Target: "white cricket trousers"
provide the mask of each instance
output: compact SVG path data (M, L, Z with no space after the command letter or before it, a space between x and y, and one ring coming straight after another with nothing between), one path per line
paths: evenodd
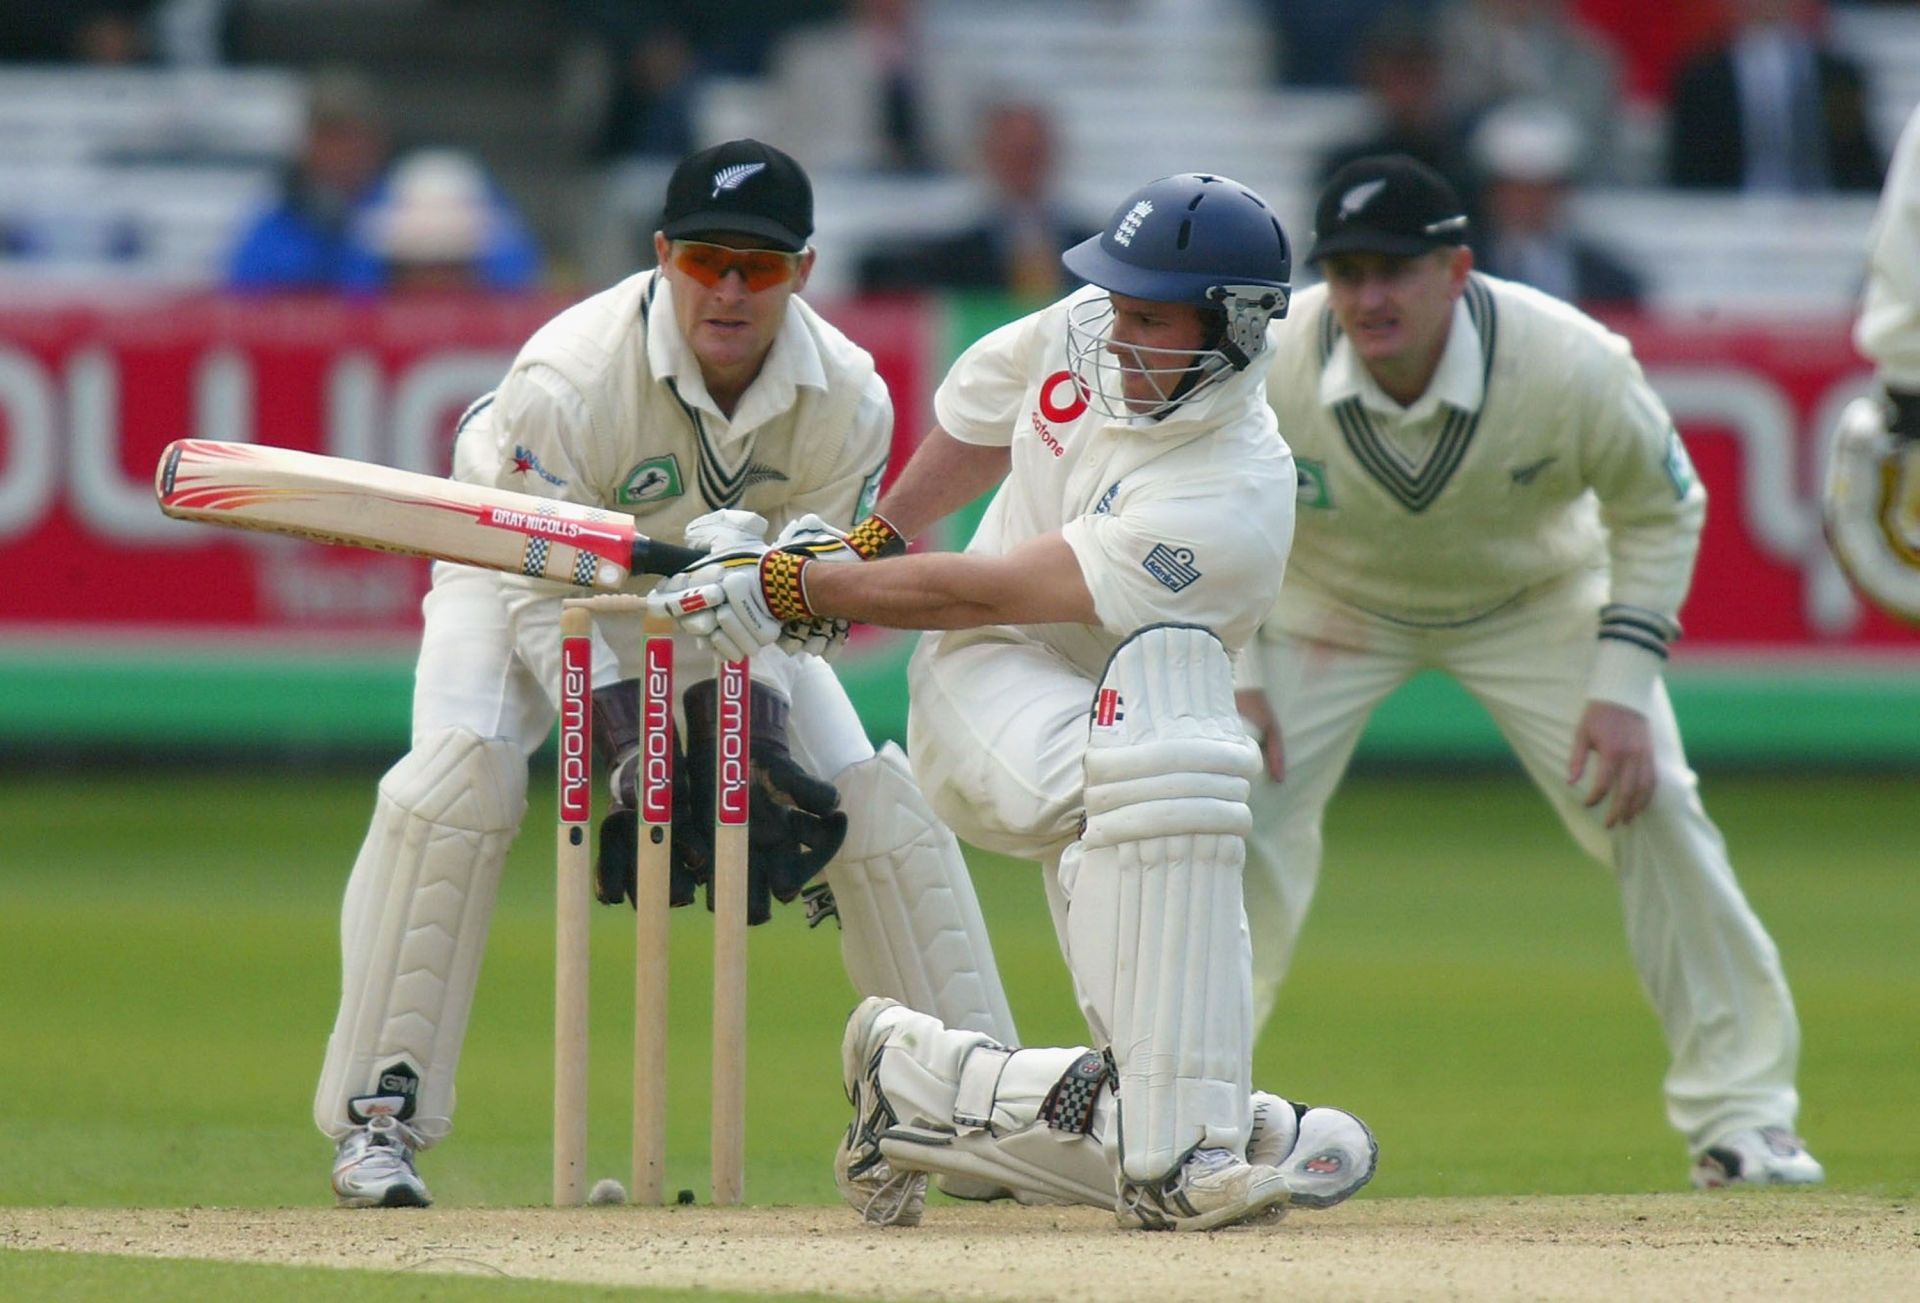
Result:
M1254 953L1255 1026L1264 1023L1289 963L1320 872L1323 813L1377 704L1417 673L1431 668L1450 675L1487 709L1526 771L1584 850L1616 872L1631 958L1662 1026L1672 1061L1664 1085L1669 1122L1697 1149L1740 1127L1794 1124L1799 1027L1777 951L1735 880L1722 836L1702 807L1665 688L1657 684L1650 717L1658 784L1650 806L1624 828L1604 828L1605 803L1590 810L1565 779L1572 740L1585 706L1600 606L1607 600L1604 574L1585 573L1461 628L1419 629L1372 617L1290 574L1274 617L1244 654L1258 658L1249 668L1266 689L1284 740L1285 782L1255 781L1245 889Z

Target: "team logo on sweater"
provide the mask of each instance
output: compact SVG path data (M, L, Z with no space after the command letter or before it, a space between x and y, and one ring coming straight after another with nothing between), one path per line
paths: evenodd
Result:
M1510 468L1511 479L1517 485L1524 487L1532 485L1542 472L1557 461L1557 457L1550 456L1527 464Z
M1296 457L1297 488L1296 497L1298 506L1325 509L1333 506L1325 464L1316 460Z
M853 518L857 521L864 519L872 514L878 498L881 485L888 463L884 458L862 484Z
M1666 473L1675 490L1676 498L1684 499L1695 482L1695 472L1688 453L1676 430L1670 429L1664 467Z
M1173 548L1156 543L1142 562L1144 568L1157 580L1170 590L1179 592L1201 577L1201 573L1194 564L1195 553L1189 548Z
M683 483L676 456L669 454L641 462L626 475L617 493L618 501L624 505L638 505L658 502L681 496L684 491Z
M774 482L787 482L789 478L787 474L774 467L758 462L750 462L740 482L741 491L761 483Z

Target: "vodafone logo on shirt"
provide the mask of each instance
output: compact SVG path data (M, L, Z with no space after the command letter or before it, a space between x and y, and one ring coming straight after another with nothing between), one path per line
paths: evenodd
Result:
M1085 413L1089 405L1087 396L1070 371L1063 370L1050 374L1042 383L1038 393L1039 410L1030 417L1035 434L1055 458L1064 457L1065 449L1049 423L1071 423Z
M1048 421L1068 423L1078 419L1088 408L1088 397L1070 372L1063 369L1050 375L1042 382L1038 395L1040 412Z

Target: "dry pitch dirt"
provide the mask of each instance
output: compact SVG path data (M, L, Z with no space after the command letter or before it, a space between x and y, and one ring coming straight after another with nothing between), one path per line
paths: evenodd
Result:
M1920 1212L1911 1201L1834 1194L1757 1191L1713 1195L1361 1200L1325 1213L1297 1212L1268 1229L1189 1236L1119 1232L1107 1215L1084 1211L938 1205L917 1230L864 1228L840 1208L507 1210L439 1209L425 1211L0 1209L0 1247L362 1268L381 1262L398 1271L459 1273L654 1287L821 1293L856 1298L1020 1300L1111 1298L1195 1299L1722 1299L1920 1300Z

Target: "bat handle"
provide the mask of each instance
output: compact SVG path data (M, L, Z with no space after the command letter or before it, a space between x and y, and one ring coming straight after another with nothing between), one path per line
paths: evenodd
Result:
M637 574L670 575L687 569L701 562L707 555L707 551L643 538L636 538L633 544L630 571Z

